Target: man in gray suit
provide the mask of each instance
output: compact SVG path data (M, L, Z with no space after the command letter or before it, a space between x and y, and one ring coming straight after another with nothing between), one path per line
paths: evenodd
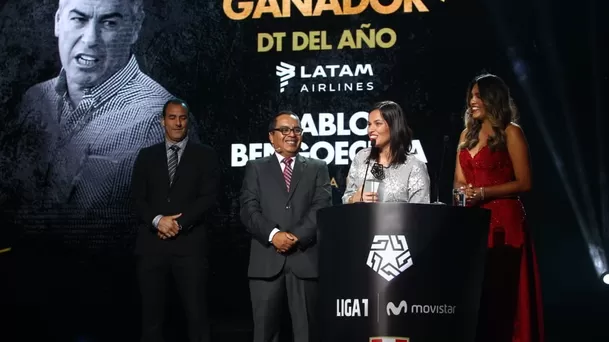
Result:
M287 294L295 342L317 341L316 316L318 257L316 214L319 209L330 206L332 198L328 168L325 162L297 155L303 138L298 116L288 111L282 111L269 124L269 139L276 152L272 155L246 163L241 199L241 220L252 237L248 275L250 279L250 290L253 310L254 328L254 342L278 341L281 316L282 298Z

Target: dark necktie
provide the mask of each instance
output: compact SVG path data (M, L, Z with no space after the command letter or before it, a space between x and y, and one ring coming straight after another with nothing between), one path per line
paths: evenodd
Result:
M286 183L287 190L289 193L290 189L290 183L292 175L292 170L291 166L293 159L291 158L286 158L282 160L285 165L285 167L283 173L284 179Z
M180 146L174 145L170 147L170 150L172 150L172 152L169 157L168 164L169 172L170 186L173 182L178 163L178 151L180 150Z

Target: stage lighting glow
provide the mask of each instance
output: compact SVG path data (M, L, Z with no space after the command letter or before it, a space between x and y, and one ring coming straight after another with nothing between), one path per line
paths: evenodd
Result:
M604 284L609 285L609 272L605 272L602 276L601 278Z

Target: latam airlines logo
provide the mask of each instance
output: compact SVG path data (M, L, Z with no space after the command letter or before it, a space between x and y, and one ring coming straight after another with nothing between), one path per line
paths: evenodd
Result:
M391 281L400 274L413 265L413 261L404 235L376 235L373 240L367 260L367 265L380 275L387 281Z
M288 80L292 79L295 75L295 66L292 65L284 62L279 62L281 63L277 66L276 67L276 74L280 79L280 91L282 94L285 90L285 88L288 84Z
M282 61L276 67L276 76L279 77L279 83L280 93L284 93L293 78L295 85L300 92L352 92L369 91L374 89L374 83L371 78L375 75L371 64L341 65L336 64L332 65L319 65L311 67L301 66L297 70L296 66Z

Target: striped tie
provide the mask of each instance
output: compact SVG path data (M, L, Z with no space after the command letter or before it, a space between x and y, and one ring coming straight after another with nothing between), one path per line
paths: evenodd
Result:
M178 151L180 150L180 146L174 145L169 148L174 152L170 154L168 162L169 173L170 185L173 183L174 178L178 163Z
M282 160L285 165L285 167L283 173L284 179L286 183L287 190L289 193L290 187L290 183L292 175L292 171L291 164L293 160L292 158L286 158Z

